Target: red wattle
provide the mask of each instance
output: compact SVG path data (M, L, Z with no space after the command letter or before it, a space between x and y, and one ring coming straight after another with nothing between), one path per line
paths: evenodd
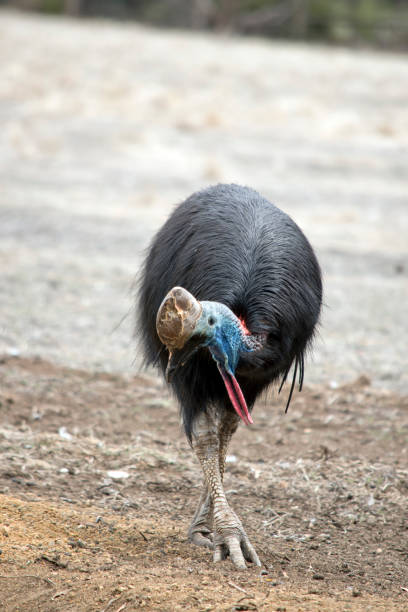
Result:
M234 375L227 373L219 366L218 367L224 382L227 391L232 404L239 417L243 420L246 425L249 425L253 423L252 418L248 410L246 402L241 389Z
M234 388L239 400L240 405L242 408L246 417L246 420L250 423L248 424L253 424L253 421L251 415L248 410L245 398L239 385L237 380L236 380L235 376L231 375L230 375Z

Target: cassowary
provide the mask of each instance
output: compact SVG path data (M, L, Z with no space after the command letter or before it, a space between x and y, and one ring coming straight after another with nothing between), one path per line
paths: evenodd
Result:
M195 193L177 207L153 240L143 268L139 293L139 314L137 327L141 334L146 363L158 365L171 383L180 405L185 432L200 462L204 475L204 485L199 503L188 533L191 542L214 549L214 562L224 559L229 555L237 568L246 568L245 559L260 566L260 561L238 517L228 504L223 486L223 478L227 446L241 419L247 425L252 423L251 410L257 397L273 382L284 382L293 364L293 375L288 404L298 375L300 389L303 381L305 352L313 337L321 308L322 292L320 268L308 240L291 218L252 189L235 185L218 185Z

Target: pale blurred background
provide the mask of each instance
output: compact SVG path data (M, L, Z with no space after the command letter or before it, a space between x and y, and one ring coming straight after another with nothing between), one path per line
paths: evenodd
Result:
M0 304L0 353L35 355L76 367L132 374L140 363L132 336L132 283L149 240L177 202L210 183L231 182L250 185L288 212L304 230L317 251L324 272L325 307L314 356L306 370L306 381L337 385L366 373L375 385L408 391L408 61L407 2L366 0L338 1L139 1L21 0L0 3Z

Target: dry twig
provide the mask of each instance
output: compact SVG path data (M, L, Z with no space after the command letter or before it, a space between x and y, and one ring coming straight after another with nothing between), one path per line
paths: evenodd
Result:
M120 599L121 596L117 597L110 600L108 602L106 606L101 612L106 612L111 605L112 604ZM123 609L124 608L119 608L119 610ZM117 610L116 612L118 612Z
M48 578L35 575L30 575L25 574L23 575L0 575L0 578L7 579L14 579L29 578L33 578L45 581L46 582L51 586L55 586L54 582Z
M230 581L229 583L228 581L228 585L243 593L247 596L253 598L254 596L250 594L244 589L241 587Z
M37 559L42 560L44 560L56 566L57 567L65 569L69 565L65 562L60 561L56 558L52 558L45 554L43 554Z

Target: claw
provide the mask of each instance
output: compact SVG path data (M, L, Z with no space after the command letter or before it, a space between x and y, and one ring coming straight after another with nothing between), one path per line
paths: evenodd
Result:
M205 529L194 531L189 532L189 540L196 545L208 548L212 550L214 549L213 539L213 535L210 531Z

